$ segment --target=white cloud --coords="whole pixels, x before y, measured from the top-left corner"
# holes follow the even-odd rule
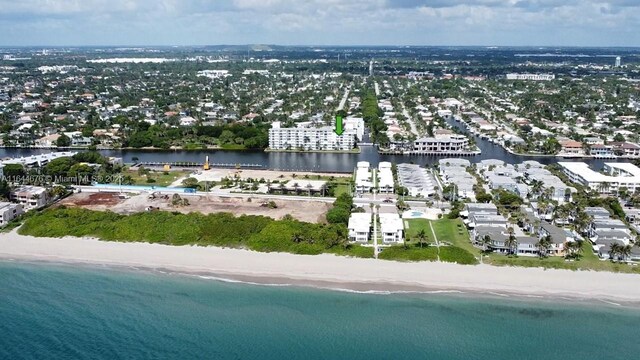
[[[640,1],[633,0],[386,0],[89,0],[0,0],[0,33],[12,35],[0,37],[0,45],[57,44],[201,44],[263,42],[293,44],[319,43],[328,44],[439,44],[570,45],[640,45]]]

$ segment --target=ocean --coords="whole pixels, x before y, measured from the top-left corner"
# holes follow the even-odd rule
[[[105,268],[93,268],[64,265],[0,262],[0,359],[353,359],[631,359],[640,357],[640,310],[613,305],[567,300],[548,300],[462,294],[365,294],[341,291],[236,283],[185,275]]]

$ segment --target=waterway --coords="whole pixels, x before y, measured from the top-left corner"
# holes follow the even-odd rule
[[[374,166],[383,161],[399,163],[410,163],[430,166],[438,162],[444,156],[398,155],[382,155],[377,153],[377,148],[370,146],[362,146],[359,154],[333,153],[289,153],[250,151],[200,150],[193,151],[177,150],[160,151],[156,150],[105,150],[100,152],[107,156],[122,157],[124,161],[128,163],[133,162],[133,158],[138,158],[140,162],[193,162],[204,163],[206,155],[210,157],[210,162],[216,164],[257,164],[265,168],[277,170],[330,172],[352,172],[357,162],[362,161],[368,161]],[[481,155],[464,157],[472,162],[479,162],[486,159],[499,159],[511,164],[516,164],[528,160],[534,160],[546,165],[562,161],[584,161],[590,163],[593,168],[600,169],[604,163],[613,160],[595,159],[565,159],[549,156],[523,156],[510,153],[500,146],[478,136],[471,135],[482,152]],[[47,149],[30,149],[0,148],[0,158],[28,156],[38,154],[52,152]],[[467,132],[460,123],[450,120],[449,124]]]

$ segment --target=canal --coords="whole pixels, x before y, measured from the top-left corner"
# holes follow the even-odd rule
[[[194,151],[176,150],[159,151],[155,150],[104,150],[99,152],[106,156],[122,157],[124,161],[128,163],[133,162],[133,158],[138,158],[140,162],[196,162],[203,163],[208,155],[212,164],[258,164],[266,168],[277,170],[334,172],[352,172],[357,162],[362,161],[368,161],[374,166],[383,161],[402,163],[412,163],[424,166],[429,166],[439,161],[443,156],[397,155],[380,155],[374,146],[362,146],[360,154],[324,153],[287,153],[252,151],[198,150]],[[512,164],[520,163],[527,160],[534,160],[546,165],[560,161],[584,161],[590,163],[596,169],[602,168],[604,162],[613,160],[593,159],[582,159],[568,160],[555,157],[514,155],[508,152],[502,147],[480,137],[472,135],[482,152],[481,155],[464,157],[472,162],[477,162],[487,159],[499,159]],[[52,152],[46,149],[32,149],[0,148],[0,158],[28,156],[35,154]],[[466,132],[460,123],[450,120],[450,124]]]

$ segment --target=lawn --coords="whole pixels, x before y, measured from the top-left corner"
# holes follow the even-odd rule
[[[121,174],[124,176],[131,176],[134,185],[153,185],[163,187],[169,186],[170,185],[177,180],[190,174],[190,172],[184,171],[171,171],[167,172],[159,171],[149,171],[148,175],[139,175],[137,171],[126,171]],[[149,182],[149,179],[153,179],[155,182]]]
[[[431,244],[429,252],[435,252],[436,256],[433,260],[437,260],[438,249],[434,246],[436,242],[433,235],[434,231],[439,242],[449,244],[452,246],[441,246],[439,250],[440,261],[451,262],[462,264],[478,264],[479,250],[474,247],[469,240],[469,235],[464,225],[461,220],[456,220],[444,219],[433,221],[422,219],[411,219],[405,221],[408,226],[405,230],[409,240],[407,243],[412,247],[418,246],[417,235],[421,230],[425,231],[427,243]],[[410,247],[409,254],[403,255],[410,258],[402,258],[403,254],[399,254],[399,259],[412,261],[413,254]]]
[[[422,230],[424,230],[426,237],[426,242],[428,243],[435,244],[435,238],[434,240],[429,220],[421,219],[410,219],[406,220],[402,220],[405,222],[405,229],[406,233],[407,243],[418,243],[418,233]]]
[[[336,198],[343,194],[349,194],[351,189],[351,185],[349,184],[338,184],[335,189],[334,196]]]
[[[470,237],[465,225],[460,219],[443,219],[431,222],[439,242],[449,243],[450,244],[465,250],[474,256],[479,258],[480,250],[473,246],[470,240]]]

